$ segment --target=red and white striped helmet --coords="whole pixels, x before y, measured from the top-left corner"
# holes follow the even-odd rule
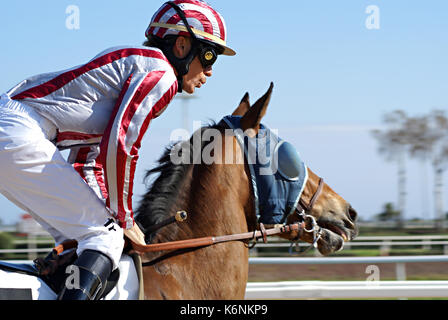
[[[197,38],[207,40],[222,47],[224,50],[222,54],[231,56],[235,55],[235,51],[230,48],[226,45],[227,32],[225,22],[222,16],[203,0],[175,0],[174,2],[184,13],[187,21]],[[153,16],[145,34],[148,39],[150,35],[154,35],[163,38],[168,35],[175,35],[190,36],[188,31],[181,18],[170,4],[164,3],[157,12]]]

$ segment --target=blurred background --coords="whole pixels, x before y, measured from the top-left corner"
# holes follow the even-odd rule
[[[448,234],[446,230],[448,186],[446,171],[448,160],[448,66],[446,58],[448,54],[448,2],[441,0],[425,1],[362,1],[233,1],[212,0],[208,2],[223,15],[227,24],[228,44],[238,52],[235,57],[220,57],[213,68],[213,76],[192,96],[178,95],[161,117],[154,120],[144,138],[135,176],[134,193],[134,208],[148,187],[143,181],[144,172],[154,166],[175,129],[182,128],[192,132],[194,120],[209,123],[231,113],[246,91],[253,103],[264,93],[272,80],[275,88],[264,123],[295,145],[307,165],[357,210],[361,227],[360,238],[335,256],[446,255],[448,251]],[[85,63],[107,48],[120,45],[140,45],[144,40],[144,32],[153,14],[163,2],[154,0],[112,1],[87,1],[44,0],[29,2],[2,2],[0,62],[1,66],[0,91],[4,92],[31,75],[67,69]],[[2,197],[0,201],[0,247],[10,250],[0,253],[0,259],[22,259],[44,253],[38,249],[50,247],[48,240],[28,215]],[[250,280],[364,280],[371,274],[365,270],[368,264],[279,266],[275,264],[261,265],[251,265]],[[411,262],[404,273],[406,279],[448,280],[447,262],[429,262],[417,264]],[[393,263],[379,264],[382,280],[403,278],[403,271]],[[288,255],[288,248],[284,246],[260,247],[252,252],[253,257]],[[28,248],[30,236],[35,253],[13,251]],[[308,255],[313,257],[318,254],[311,250]]]

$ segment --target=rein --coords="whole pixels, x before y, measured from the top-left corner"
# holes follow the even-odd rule
[[[266,229],[264,225],[260,222],[260,230],[250,232],[219,236],[213,236],[190,239],[145,245],[134,243],[132,245],[134,250],[140,253],[157,252],[157,251],[174,250],[186,249],[198,247],[208,246],[220,243],[232,241],[238,241],[256,239],[262,238],[265,243],[267,242],[267,236],[276,235],[284,233],[288,233],[294,231],[300,232],[305,229],[305,222],[286,225],[277,225],[272,228]]]

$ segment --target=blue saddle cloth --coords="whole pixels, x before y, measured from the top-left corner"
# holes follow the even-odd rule
[[[8,271],[13,272],[17,272],[30,275],[37,276],[38,276],[38,272],[33,263],[11,263],[4,261],[0,261],[0,270]]]

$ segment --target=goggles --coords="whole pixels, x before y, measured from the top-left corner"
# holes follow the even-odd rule
[[[199,42],[198,43],[198,50],[197,54],[203,68],[207,68],[212,66],[216,61],[218,56],[218,54],[216,50],[213,46]]]

